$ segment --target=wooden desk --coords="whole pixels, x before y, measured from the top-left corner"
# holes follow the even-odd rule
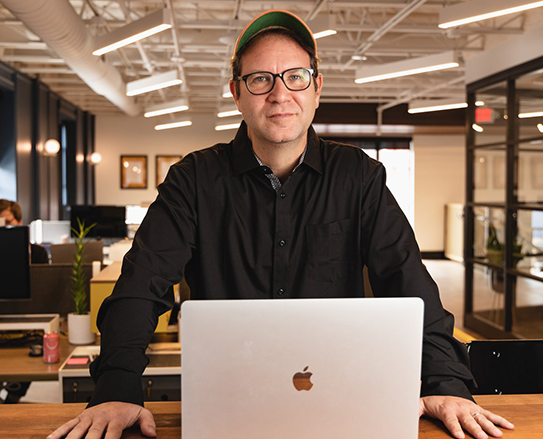
[[[29,351],[29,347],[8,347],[0,348],[0,380],[5,381],[33,381],[58,380],[58,371],[60,367],[75,347],[76,346],[70,345],[66,336],[60,336],[60,362],[49,364],[43,363],[43,357],[31,357],[28,355]]]
[[[65,422],[77,416],[86,404],[19,404],[0,406],[0,437],[14,439],[42,439]],[[543,395],[518,395],[493,396],[478,396],[477,401],[484,407],[504,416],[516,425],[516,430],[504,432],[504,439],[531,439],[543,437]],[[157,425],[157,437],[161,439],[179,439],[181,434],[181,402],[152,402],[145,405],[153,412]],[[444,429],[441,423],[427,419],[421,419],[419,439],[443,439],[452,437]],[[137,427],[124,432],[123,439],[144,438]]]

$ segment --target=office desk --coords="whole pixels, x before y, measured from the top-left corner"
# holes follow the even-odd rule
[[[43,439],[56,428],[79,414],[86,404],[20,404],[0,406],[0,437],[14,439]],[[504,439],[530,439],[543,437],[543,395],[511,395],[493,396],[478,396],[477,400],[483,407],[503,415],[516,425],[516,430],[504,432]],[[181,435],[181,404],[177,402],[150,402],[145,405],[154,414],[157,425],[157,437],[161,439],[179,439]],[[421,419],[419,439],[443,439],[452,437],[444,429],[441,423],[433,420]],[[123,439],[144,438],[137,427],[124,432]]]
[[[60,340],[60,361],[57,363],[45,364],[42,357],[31,357],[28,355],[29,351],[29,347],[6,347],[0,348],[0,381],[53,381],[58,380],[58,371],[60,367],[75,347],[69,344],[67,337],[61,335]]]

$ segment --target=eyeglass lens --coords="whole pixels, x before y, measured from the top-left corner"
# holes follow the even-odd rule
[[[246,82],[248,90],[252,93],[259,94],[263,94],[272,90],[275,81],[275,77],[279,75],[288,89],[294,91],[300,91],[308,88],[311,81],[311,73],[308,69],[302,68],[296,68],[294,69],[290,69],[280,74],[275,75],[269,72],[258,72],[251,74],[246,77]]]

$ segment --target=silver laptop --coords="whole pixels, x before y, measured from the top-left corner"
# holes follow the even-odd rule
[[[329,439],[333,438],[350,439],[414,439],[418,437],[420,377],[423,327],[423,300],[416,298],[363,298],[353,299],[230,300],[226,301],[186,301],[182,307],[182,439]]]

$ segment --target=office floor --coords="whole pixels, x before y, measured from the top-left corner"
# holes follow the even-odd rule
[[[424,262],[428,270],[440,288],[442,302],[445,308],[455,315],[456,321],[456,326],[461,329],[465,330],[462,323],[463,317],[463,296],[464,268],[462,264],[457,262],[445,260],[425,260]],[[27,403],[49,402],[51,403],[60,402],[60,396],[59,383],[54,381],[49,382],[36,382],[32,383],[26,395],[21,401]],[[466,331],[472,335],[478,337],[477,335]]]

